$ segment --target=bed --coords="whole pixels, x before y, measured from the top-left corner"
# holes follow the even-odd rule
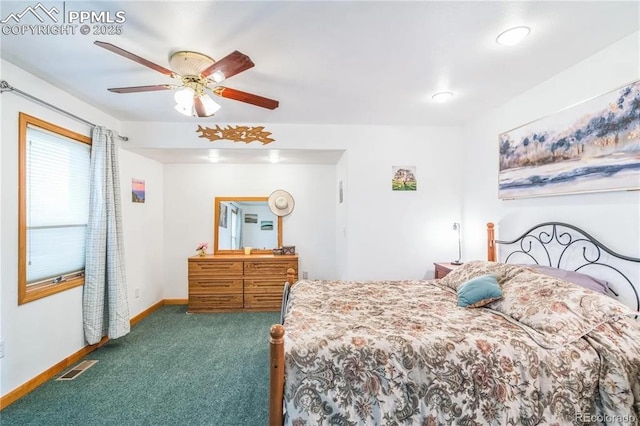
[[[560,223],[540,224],[513,240],[495,240],[493,224],[487,226],[487,261],[467,262],[440,280],[414,280],[366,282],[302,280],[294,284],[283,301],[283,324],[271,327],[270,425],[332,425],[435,425],[446,424],[475,425],[498,424],[524,425],[547,424],[611,424],[638,425],[640,416],[640,321],[637,316],[639,307],[640,259],[616,253],[576,227]],[[500,297],[487,298],[476,307],[458,307],[464,292],[477,282],[488,279],[498,284]],[[591,283],[574,283],[576,276],[552,276],[537,265],[597,279]]]

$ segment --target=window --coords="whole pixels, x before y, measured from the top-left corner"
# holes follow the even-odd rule
[[[19,121],[19,239],[18,303],[23,304],[84,284],[85,240],[89,209],[90,159],[91,138],[84,136],[20,112]]]

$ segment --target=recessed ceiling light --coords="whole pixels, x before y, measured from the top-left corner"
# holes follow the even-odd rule
[[[496,41],[499,44],[507,46],[513,46],[519,44],[530,32],[530,28],[525,26],[519,26],[507,30],[501,33],[497,36]]]
[[[272,151],[269,156],[269,161],[274,164],[279,162],[280,161],[280,157],[278,151]]]
[[[432,100],[438,103],[443,103],[449,100],[453,97],[453,93],[449,92],[439,92],[432,95]]]

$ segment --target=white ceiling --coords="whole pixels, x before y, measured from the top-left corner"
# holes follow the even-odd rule
[[[280,108],[272,111],[231,100],[216,98],[222,109],[213,117],[199,120],[208,123],[373,124],[392,125],[456,125],[471,120],[484,111],[501,104],[640,28],[640,2],[602,1],[533,2],[367,1],[214,1],[200,2],[174,1],[118,1],[102,2],[66,1],[66,10],[126,12],[121,35],[1,36],[1,57],[90,103],[123,121],[198,121],[175,112],[172,92],[117,94],[108,92],[106,88],[171,83],[170,78],[92,44],[96,40],[109,42],[167,68],[169,54],[178,50],[197,51],[219,59],[236,49],[250,56],[256,66],[227,80],[223,85],[280,100]],[[523,24],[533,28],[529,37],[518,47],[503,47],[495,43],[495,36],[506,28]],[[0,20],[37,2],[0,2]],[[456,94],[449,104],[434,104],[430,98],[434,92],[448,89]],[[43,2],[46,6],[56,5],[62,10],[62,2]]]

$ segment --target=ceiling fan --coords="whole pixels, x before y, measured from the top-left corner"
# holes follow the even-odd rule
[[[112,88],[107,90],[117,93],[129,93],[168,90],[175,90],[176,110],[185,115],[189,116],[206,117],[211,116],[221,108],[209,95],[208,91],[220,97],[236,100],[272,110],[279,106],[279,101],[218,85],[223,81],[254,66],[254,64],[248,56],[236,51],[217,61],[203,54],[189,51],[179,51],[172,54],[169,61],[170,69],[161,66],[109,43],[95,40],[94,44],[152,69],[172,78],[179,80],[180,84],[167,84]]]

